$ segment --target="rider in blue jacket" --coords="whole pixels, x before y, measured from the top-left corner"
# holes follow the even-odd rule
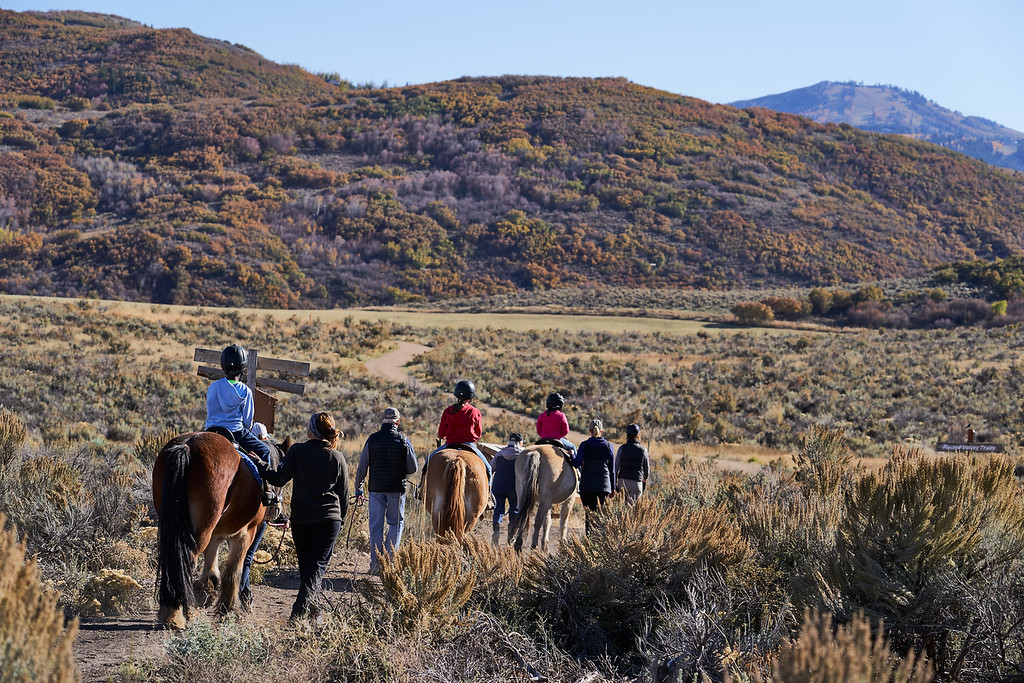
[[[253,394],[247,385],[237,379],[246,373],[248,358],[246,350],[239,345],[230,345],[223,350],[221,356],[221,367],[225,374],[224,378],[212,382],[207,391],[207,419],[204,428],[221,427],[230,432],[241,447],[247,451],[255,453],[264,462],[270,462],[270,450],[266,443],[258,438],[252,431],[254,416],[254,405]]]

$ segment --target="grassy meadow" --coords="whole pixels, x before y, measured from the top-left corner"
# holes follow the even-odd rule
[[[1013,673],[1024,663],[1024,560],[1024,509],[1014,474],[1024,433],[1020,328],[843,332],[732,328],[708,322],[622,317],[456,314],[415,311],[259,311],[2,297],[0,313],[0,511],[15,529],[64,616],[119,614],[151,598],[154,572],[149,470],[159,446],[172,434],[202,428],[206,381],[196,375],[191,349],[238,342],[265,355],[311,362],[304,396],[280,395],[277,437],[298,437],[310,411],[331,410],[347,434],[344,448],[352,460],[386,404],[402,409],[405,428],[420,454],[428,447],[454,380],[472,378],[482,401],[519,413],[485,424],[484,441],[502,441],[510,429],[532,434],[532,419],[552,389],[566,395],[571,426],[581,431],[592,416],[604,419],[611,441],[621,442],[625,424],[639,422],[653,454],[649,493],[634,507],[617,500],[595,517],[591,535],[576,534],[553,554],[513,553],[472,538],[464,545],[427,541],[418,505],[411,507],[409,541],[377,580],[361,581],[323,624],[296,629],[252,619],[214,623],[202,618],[171,640],[172,657],[158,668],[118,668],[113,680],[220,680],[268,673],[281,680],[526,680],[531,669],[556,680],[790,681],[817,671],[820,680],[990,680]],[[362,362],[392,349],[399,340],[431,346],[409,369],[434,392],[369,376]],[[1007,456],[937,456],[930,450],[937,440],[958,440],[969,423],[984,440],[1004,444]],[[721,471],[706,462],[710,457],[777,463],[751,474]],[[20,599],[3,579],[11,562],[0,568],[0,606]],[[0,618],[0,643],[25,624]]]

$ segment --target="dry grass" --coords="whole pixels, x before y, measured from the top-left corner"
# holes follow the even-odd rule
[[[756,334],[792,333],[792,330],[728,325],[700,320],[683,320],[643,317],[517,313],[454,313],[404,310],[388,308],[369,309],[298,310],[233,308],[239,315],[253,315],[278,321],[288,320],[334,322],[347,319],[378,322],[385,321],[414,327],[460,329],[493,328],[516,331],[545,330],[662,333],[682,335],[703,332],[710,334],[730,334],[741,332]],[[167,305],[116,301],[82,300],[91,304],[102,307],[110,314],[157,322],[176,322],[190,319],[197,313],[212,310],[204,307]],[[17,301],[48,302],[66,304],[70,300],[53,297],[34,297],[15,295],[0,295],[2,299]]]
[[[803,626],[798,638],[783,645],[771,667],[771,677],[760,673],[752,678],[758,683],[769,683],[773,681],[804,681],[818,683],[848,683],[856,681],[871,681],[879,683],[926,683],[934,678],[926,662],[910,652],[903,659],[891,652],[882,624],[873,629],[870,620],[861,614],[854,616],[848,625],[834,625],[830,614],[805,614]]]
[[[42,585],[39,570],[34,560],[25,560],[25,544],[19,544],[14,530],[8,527],[6,518],[0,513],[0,679],[14,683],[44,681],[60,682],[77,680],[71,648],[77,632],[77,620],[65,625],[63,614],[56,606],[56,595]]]

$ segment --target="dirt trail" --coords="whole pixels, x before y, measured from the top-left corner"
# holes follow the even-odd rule
[[[400,341],[396,350],[366,361],[364,365],[371,375],[401,383],[406,382],[419,389],[431,390],[436,389],[411,375],[405,367],[418,355],[432,348],[417,343]],[[716,458],[714,460],[717,469],[741,472],[749,474],[755,473],[761,469],[761,464]],[[527,417],[502,408],[477,401],[475,404],[481,412],[484,418],[496,418],[503,415],[521,417]],[[572,430],[567,437],[576,444],[582,443],[589,436]],[[708,461],[712,459],[698,457],[693,459]],[[528,439],[533,435],[525,435]]]
[[[118,667],[136,662],[150,669],[167,663],[167,644],[175,633],[156,626],[156,607],[151,602],[134,615],[117,617],[83,618],[73,648],[75,658],[84,682],[104,681],[116,678]],[[261,584],[253,584],[254,610],[252,615],[240,615],[240,619],[251,619],[259,624],[274,627],[285,626],[297,593],[299,583],[297,569],[291,568],[278,571],[268,571]],[[354,590],[356,581],[368,578],[369,553],[346,549],[344,535],[340,537],[327,572],[324,585],[328,600]],[[365,513],[357,522],[365,523]]]

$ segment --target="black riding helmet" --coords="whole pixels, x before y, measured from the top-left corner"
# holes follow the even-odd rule
[[[564,406],[564,398],[559,392],[555,392],[550,394],[549,394],[546,400],[546,404],[547,410],[561,410]]]
[[[248,356],[246,350],[242,347],[238,345],[232,344],[222,351],[220,363],[223,371],[228,378],[235,378],[245,373],[247,369]]]
[[[453,393],[456,398],[463,399],[470,399],[474,398],[476,392],[474,383],[469,380],[459,380],[454,387]]]

